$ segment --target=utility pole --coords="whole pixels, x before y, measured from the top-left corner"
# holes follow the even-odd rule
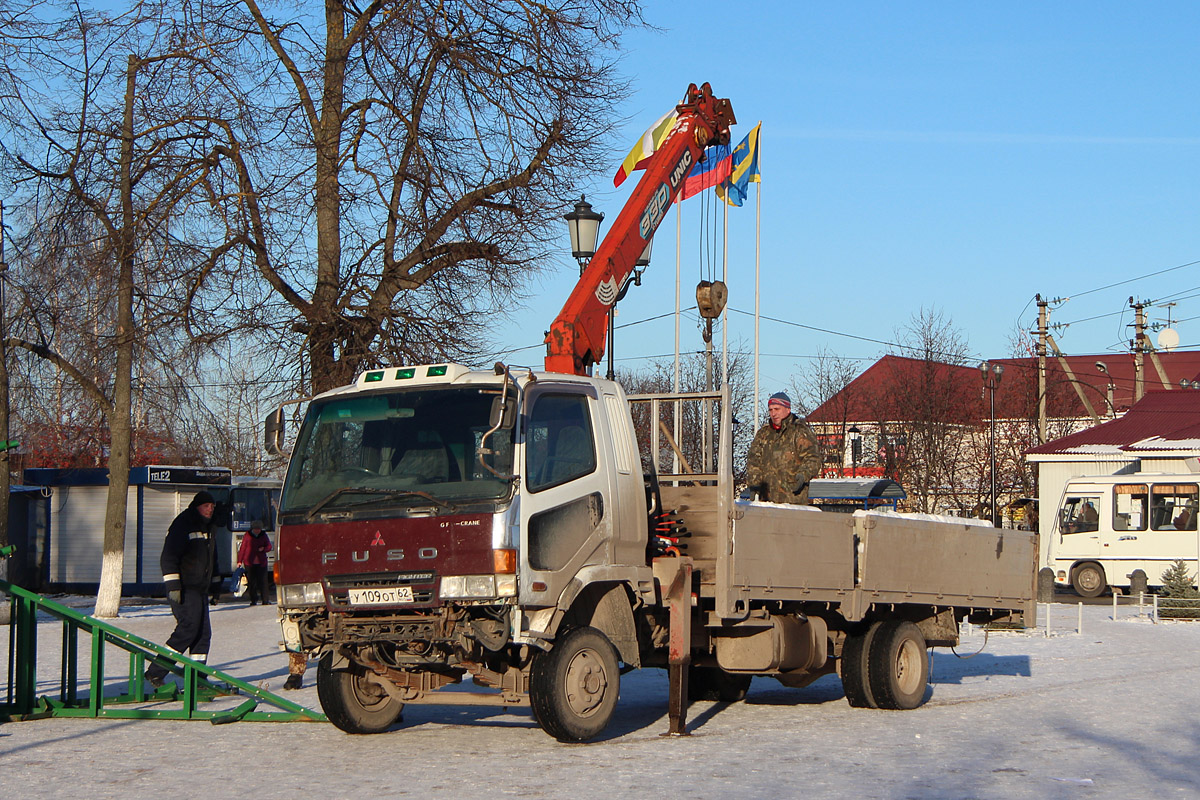
[[[5,282],[7,278],[7,265],[4,255],[4,247],[6,235],[4,228],[4,206],[0,202],[0,548],[9,544],[8,529],[10,494],[10,451],[13,443],[9,442],[9,378],[7,366],[7,349],[6,345],[7,329],[5,318]],[[10,622],[10,604],[6,601],[0,604],[0,624]],[[8,559],[0,557],[0,579],[8,579]]]
[[[1049,302],[1038,294],[1035,295],[1038,307],[1038,327],[1036,332],[1038,336],[1036,351],[1038,359],[1038,443],[1043,445],[1047,440],[1047,386],[1046,367]]]
[[[1144,394],[1144,355],[1147,349],[1147,344],[1145,338],[1145,307],[1148,303],[1144,301],[1135,301],[1131,295],[1128,302],[1135,312],[1134,337],[1130,344],[1134,354],[1135,374],[1135,382],[1134,403],[1140,401]]]

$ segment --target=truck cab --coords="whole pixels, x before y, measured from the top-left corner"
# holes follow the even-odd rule
[[[471,673],[477,683],[499,688],[508,702],[521,702],[527,688],[529,656],[552,640],[580,591],[603,587],[652,585],[647,558],[646,494],[625,396],[617,384],[589,377],[478,372],[454,363],[367,371],[352,385],[313,398],[296,439],[281,498],[277,550],[278,598],[287,648],[320,653],[318,684],[329,687],[322,700],[345,690],[344,674],[369,684],[385,708],[391,695],[365,675],[392,674],[402,688],[392,691],[406,702],[418,702],[429,691]],[[631,619],[624,622],[625,638],[614,634],[624,661],[638,663]],[[333,711],[332,718],[351,716],[362,702],[351,694]],[[346,721],[351,728],[377,724],[373,722]]]

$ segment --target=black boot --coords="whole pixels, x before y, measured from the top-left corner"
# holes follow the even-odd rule
[[[291,690],[300,689],[302,686],[302,676],[298,674],[289,674],[283,686],[284,690]]]

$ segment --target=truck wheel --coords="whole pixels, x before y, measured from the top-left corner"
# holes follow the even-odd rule
[[[872,623],[865,631],[847,636],[843,644],[840,664],[842,685],[849,705],[860,708],[877,708],[868,679],[868,653],[875,634],[878,628],[878,623]]]
[[[873,699],[880,709],[914,709],[922,703],[928,679],[928,654],[924,637],[918,627],[910,621],[888,620],[880,623],[868,650],[868,681]]]
[[[688,699],[693,702],[701,701],[738,702],[744,699],[752,682],[752,675],[732,673],[716,667],[701,667],[689,666],[688,683]]]
[[[535,719],[547,733],[562,742],[582,742],[592,739],[603,731],[611,719],[619,694],[619,669],[616,649],[600,631],[589,626],[570,630],[549,652],[538,653],[532,662],[530,680],[530,702]]]
[[[1093,562],[1087,562],[1076,567],[1072,575],[1072,586],[1078,595],[1088,598],[1093,598],[1101,595],[1106,587],[1106,577],[1101,566]]]
[[[366,669],[356,664],[345,670],[332,670],[332,654],[326,653],[319,661],[317,675],[318,698],[325,714],[334,725],[346,733],[357,734],[379,733],[386,730],[401,719],[403,704],[392,697],[378,684],[366,678]]]

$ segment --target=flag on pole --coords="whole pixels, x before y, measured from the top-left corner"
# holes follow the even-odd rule
[[[630,151],[615,175],[613,181],[615,187],[619,187],[634,170],[644,168],[644,161],[650,157],[659,147],[673,129],[677,119],[677,111],[672,110],[658,119],[641,137]]]
[[[710,147],[705,150],[705,159],[693,166],[685,181],[684,188],[680,199],[685,200],[708,188],[719,185],[730,177],[732,167],[730,146],[726,144]]]
[[[748,194],[748,186],[750,182],[761,183],[759,165],[759,147],[760,121],[733,150],[731,158],[732,168],[727,180],[716,190],[718,195],[730,205],[740,207]]]

